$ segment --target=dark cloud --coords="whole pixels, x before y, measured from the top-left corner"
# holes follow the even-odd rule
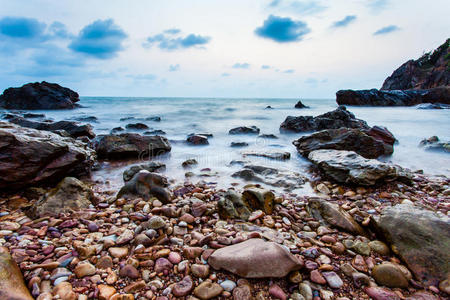
[[[347,16],[341,20],[337,21],[332,24],[332,27],[337,28],[341,27],[345,27],[349,25],[349,24],[353,22],[358,18],[354,15],[349,15]]]
[[[308,28],[307,24],[301,21],[294,21],[293,19],[286,17],[280,17],[271,15],[264,21],[263,25],[255,30],[255,34],[261,37],[270,39],[280,43],[285,43],[290,42],[301,41],[305,35],[312,31]]]
[[[106,20],[97,20],[83,28],[75,39],[70,43],[69,48],[73,50],[96,58],[103,59],[111,58],[117,55],[117,53],[123,49],[122,42],[128,36],[120,27],[116,25],[112,19],[108,19]]]
[[[327,7],[321,4],[321,1],[317,0],[302,1],[284,0],[274,0],[269,3],[269,8],[279,10],[285,12],[294,13],[302,15],[312,15],[317,14],[327,9]]]
[[[375,35],[383,35],[387,34],[400,30],[400,28],[398,26],[394,25],[388,25],[390,26],[386,26],[382,28],[381,28],[372,34]]]
[[[180,69],[180,65],[178,64],[174,64],[176,65],[170,65],[169,67],[169,71],[172,72],[179,71]]]
[[[235,63],[232,67],[232,68],[237,69],[248,69],[250,68],[250,64],[246,63]]]
[[[5,17],[0,20],[0,33],[7,37],[21,39],[38,39],[43,37],[46,26],[46,24],[42,23],[35,19],[30,18],[16,17]]]
[[[146,47],[150,47],[155,44],[161,49],[166,50],[171,50],[191,48],[199,48],[205,45],[210,42],[211,38],[207,36],[192,34],[183,37],[179,36],[174,38],[174,35],[178,35],[181,31],[178,29],[170,29],[159,34],[149,37],[144,45]]]

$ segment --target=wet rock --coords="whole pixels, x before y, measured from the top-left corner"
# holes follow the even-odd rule
[[[52,292],[56,297],[57,295],[59,299],[66,300],[73,300],[77,299],[77,297],[73,290],[72,284],[68,282],[62,282],[57,285],[54,288]]]
[[[295,105],[294,107],[298,109],[301,109],[308,108],[310,107],[305,105],[299,100]]]
[[[236,148],[245,147],[249,146],[250,145],[246,142],[231,142],[230,147]]]
[[[124,247],[110,247],[108,250],[111,256],[117,258],[123,258],[127,256],[128,254],[128,248]]]
[[[132,230],[128,229],[127,229],[117,238],[116,243],[117,245],[121,245],[129,243],[134,237],[134,233]]]
[[[78,107],[79,95],[75,92],[69,89],[53,83],[43,81],[40,83],[38,82],[26,84],[18,88],[7,88],[0,97],[0,107],[8,109],[23,109],[28,110],[45,109],[43,110],[52,109],[72,109]]]
[[[135,165],[130,167],[126,170],[123,173],[123,178],[124,182],[128,182],[129,181],[133,178],[135,174],[142,170],[145,170],[149,172],[155,172],[164,170],[166,167],[165,163],[154,161],[150,161],[150,162],[143,164]]]
[[[408,286],[408,282],[406,278],[400,269],[396,265],[389,263],[384,263],[374,267],[372,270],[372,276],[379,285],[395,288],[396,287],[401,288],[405,288]]]
[[[33,218],[37,218],[48,215],[57,215],[61,213],[79,210],[85,208],[87,208],[92,204],[96,202],[94,195],[91,189],[78,179],[71,177],[66,177],[53,189],[51,190],[35,203],[26,211],[27,215]]]
[[[165,270],[169,271],[171,270],[173,266],[168,259],[164,258],[158,258],[155,263],[155,267],[154,268],[155,272],[159,273],[164,271]]]
[[[79,278],[83,278],[82,277],[94,275],[96,272],[96,267],[91,264],[87,262],[81,262],[75,267],[74,271],[75,275]]]
[[[242,195],[231,189],[229,189],[224,195],[217,203],[218,211],[219,215],[222,219],[235,218],[244,220],[248,220],[249,216],[250,216],[251,212],[250,208],[244,203],[242,199]]]
[[[230,130],[229,129],[229,134],[233,135],[242,134],[258,134],[260,133],[260,129],[258,127],[254,126],[246,127],[247,126],[243,126],[241,127],[237,127]]]
[[[139,278],[140,275],[138,270],[133,265],[127,264],[120,269],[119,274],[122,277],[127,277],[131,279],[135,279]]]
[[[450,105],[449,104],[437,103],[425,103],[417,105],[417,109],[450,109]]]
[[[368,287],[364,288],[364,290],[372,299],[377,300],[401,300],[401,298],[394,292],[384,288],[376,287]]]
[[[328,284],[331,288],[338,289],[342,287],[343,286],[343,282],[341,278],[334,272],[323,272],[322,275],[326,280]]]
[[[368,243],[368,245],[372,251],[373,251],[381,255],[385,256],[389,255],[390,251],[388,246],[384,243],[380,241],[375,240]]]
[[[170,196],[169,192],[166,188],[168,184],[167,178],[161,175],[156,173],[152,173],[145,170],[141,170],[133,176],[133,178],[127,182],[125,184],[118,193],[116,197],[117,199],[123,197],[127,198],[132,197],[143,197],[144,199],[148,199],[151,197],[155,197],[164,204],[170,202]]]
[[[409,170],[373,159],[367,159],[352,151],[336,150],[315,150],[308,155],[308,159],[312,161],[324,174],[340,183],[350,183],[362,185],[373,185],[378,182],[383,181],[390,181],[395,179],[411,182],[412,175]]]
[[[205,300],[213,298],[218,296],[222,293],[223,289],[219,284],[210,282],[208,281],[204,281],[195,288],[194,291],[195,296],[201,299],[201,300]]]
[[[131,123],[124,126],[128,129],[139,130],[145,130],[150,128],[146,125],[147,124],[142,123]]]
[[[290,159],[290,155],[291,156],[289,152],[266,151],[264,152],[252,151],[250,152],[246,152],[242,153],[244,157],[249,156],[253,156],[266,158],[276,160],[286,160]]]
[[[98,284],[99,293],[99,297],[98,295],[99,300],[108,300],[116,293],[116,289],[114,287],[102,284],[100,284],[99,286]]]
[[[5,247],[0,247],[0,299],[23,300],[32,300],[33,298],[30,293],[24,281],[21,271],[11,256],[8,249]]]
[[[142,136],[138,134],[130,133],[126,133],[118,135],[103,135],[96,138],[93,144],[99,158],[104,159],[125,159],[132,158],[139,159],[137,158],[145,159],[166,153],[171,151],[171,146],[169,142],[165,137],[157,136]]]
[[[78,176],[88,174],[94,161],[95,153],[84,144],[71,138],[64,138],[54,133],[25,128],[10,123],[0,122],[0,139],[3,143],[0,152],[0,189],[15,189],[27,186],[42,184],[51,184],[59,181],[66,176]]]
[[[270,286],[269,290],[269,294],[273,297],[277,299],[284,300],[288,299],[286,293],[276,284],[274,284]]]
[[[376,229],[391,246],[392,250],[405,262],[409,270],[411,270],[417,279],[428,285],[433,285],[437,286],[441,280],[445,280],[450,271],[448,261],[450,261],[450,232],[448,229],[450,225],[450,219],[446,216],[442,216],[430,211],[407,204],[401,204],[386,208],[382,212],[379,218],[374,218]]]
[[[182,167],[184,168],[188,168],[198,164],[197,160],[193,159],[188,159],[182,163]]]
[[[188,144],[195,145],[208,145],[209,143],[208,139],[206,136],[198,135],[192,135],[188,137],[186,141]]]
[[[217,250],[209,257],[208,262],[214,269],[218,270],[223,269],[245,278],[285,277],[291,271],[300,269],[304,263],[283,247],[278,244],[271,242],[266,242],[261,239],[251,239],[244,242],[222,248]]]
[[[142,134],[147,135],[165,135],[166,133],[165,131],[161,130],[149,130],[151,131],[146,131]]]
[[[274,206],[274,202],[275,196],[271,191],[259,188],[247,188],[242,194],[241,198],[244,205],[252,210],[261,210],[267,214],[272,214]]]
[[[204,278],[208,277],[209,273],[209,267],[208,265],[194,264],[191,267],[191,271],[194,276],[200,278]]]
[[[433,136],[429,138],[422,140],[419,145],[420,147],[424,147],[425,150],[430,151],[438,151],[450,153],[450,143],[449,141],[445,142],[439,140],[438,136]]]
[[[233,300],[249,300],[253,299],[251,289],[249,286],[250,285],[245,284],[237,287],[233,290]]]
[[[173,287],[172,292],[174,296],[179,297],[184,297],[191,293],[192,290],[194,286],[194,284],[191,277],[189,276],[185,276],[182,280],[176,283]]]
[[[343,127],[352,128],[369,129],[369,127],[365,121],[358,119],[350,112],[343,106],[339,106],[336,110],[314,117],[310,116],[302,116],[298,117],[288,116],[284,122],[280,126],[280,131],[283,132],[287,131],[294,132],[302,132],[315,131],[327,129],[337,129]]]

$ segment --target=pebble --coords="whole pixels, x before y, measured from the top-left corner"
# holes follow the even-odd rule
[[[233,281],[229,280],[226,280],[222,282],[221,281],[220,286],[226,291],[231,292],[235,289],[236,285],[237,284]]]
[[[159,229],[165,227],[166,223],[165,223],[164,219],[158,216],[153,216],[147,221],[149,230],[150,229]]]
[[[185,276],[182,280],[178,282],[173,286],[172,291],[173,295],[177,297],[182,297],[186,296],[191,293],[192,290],[194,286],[194,284],[191,277],[189,276]]]
[[[314,270],[310,272],[311,281],[312,281],[319,284],[325,284],[326,282],[325,278],[324,278],[318,270]]]
[[[75,267],[74,271],[75,275],[79,278],[86,276],[94,275],[96,273],[96,269],[91,263],[85,262],[81,262]]]
[[[194,276],[200,278],[204,278],[208,277],[209,273],[209,265],[193,264],[191,267],[191,271]]]
[[[399,267],[391,263],[384,263],[374,267],[372,270],[372,276],[379,285],[395,288],[395,287],[404,288],[408,287],[408,282],[405,276]]]
[[[195,296],[196,296],[202,300],[205,300],[213,298],[218,296],[222,293],[223,289],[219,284],[210,282],[211,281],[204,281],[195,288],[194,291]]]
[[[174,251],[170,252],[168,256],[168,260],[173,264],[177,264],[181,262],[182,258],[180,254],[177,252],[172,252]]]
[[[270,286],[269,290],[269,294],[273,297],[277,299],[284,300],[288,299],[286,293],[276,284],[274,284]]]
[[[322,275],[326,280],[328,284],[331,288],[338,289],[342,287],[343,283],[342,279],[334,272],[323,272]]]
[[[119,258],[119,259],[122,258],[126,257],[128,254],[128,248],[126,247],[110,247],[108,250],[108,251],[112,257]]]
[[[107,285],[101,284],[96,287],[99,289],[99,293],[98,298],[100,300],[108,300],[116,293],[116,289],[114,287]]]

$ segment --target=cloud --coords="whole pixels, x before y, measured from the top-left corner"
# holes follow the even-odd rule
[[[157,44],[160,49],[166,50],[170,51],[171,50],[191,48],[200,48],[210,42],[211,38],[207,36],[192,34],[182,37],[183,36],[173,37],[174,35],[178,35],[181,31],[178,29],[170,29],[161,33],[147,38],[146,43],[144,43],[144,47],[150,47],[154,44]]]
[[[349,15],[347,16],[341,20],[334,22],[331,27],[337,28],[341,27],[345,27],[349,25],[349,24],[353,22],[358,18],[354,15]]]
[[[180,69],[180,64],[176,64],[174,65],[170,65],[169,67],[169,71],[172,72],[179,71]]]
[[[270,39],[277,42],[282,43],[301,41],[305,35],[312,31],[308,28],[307,24],[301,21],[295,21],[290,18],[286,17],[281,17],[270,15],[264,22],[261,27],[256,28],[255,34],[261,37]]]
[[[269,69],[272,67],[268,65],[263,65],[262,64],[261,69]]]
[[[312,15],[317,14],[327,9],[327,7],[321,4],[319,0],[300,1],[284,0],[272,0],[268,5],[269,8],[289,13],[294,13],[302,15]]]
[[[53,22],[49,27],[48,29],[50,37],[55,38],[59,38],[63,39],[74,38],[74,36],[67,30],[66,25],[60,22]]]
[[[232,68],[237,69],[248,69],[250,68],[250,64],[246,63],[235,63],[232,67]]]
[[[69,48],[75,51],[100,59],[107,59],[116,56],[119,51],[123,50],[122,42],[128,36],[120,27],[116,25],[112,19],[108,19],[106,20],[97,20],[83,28],[75,39],[70,43]]]
[[[289,69],[284,71],[283,72],[283,73],[290,74],[294,73],[296,71],[293,69]]]
[[[21,39],[35,39],[43,37],[46,24],[40,22],[36,19],[19,17],[5,17],[0,20],[0,33],[7,37]]]
[[[367,0],[367,5],[372,12],[376,14],[387,8],[389,3],[389,0]]]
[[[394,25],[388,25],[390,26],[386,26],[382,28],[381,28],[372,34],[375,35],[383,35],[387,34],[400,30],[400,28],[398,26]]]

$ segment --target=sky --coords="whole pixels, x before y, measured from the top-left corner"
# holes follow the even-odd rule
[[[450,4],[448,0],[331,0],[117,0],[19,0],[0,0],[0,92],[9,87],[42,80],[58,83],[74,90],[83,96],[165,97],[333,98],[338,89],[357,89],[380,88],[385,78],[403,63],[437,47],[450,37]]]

